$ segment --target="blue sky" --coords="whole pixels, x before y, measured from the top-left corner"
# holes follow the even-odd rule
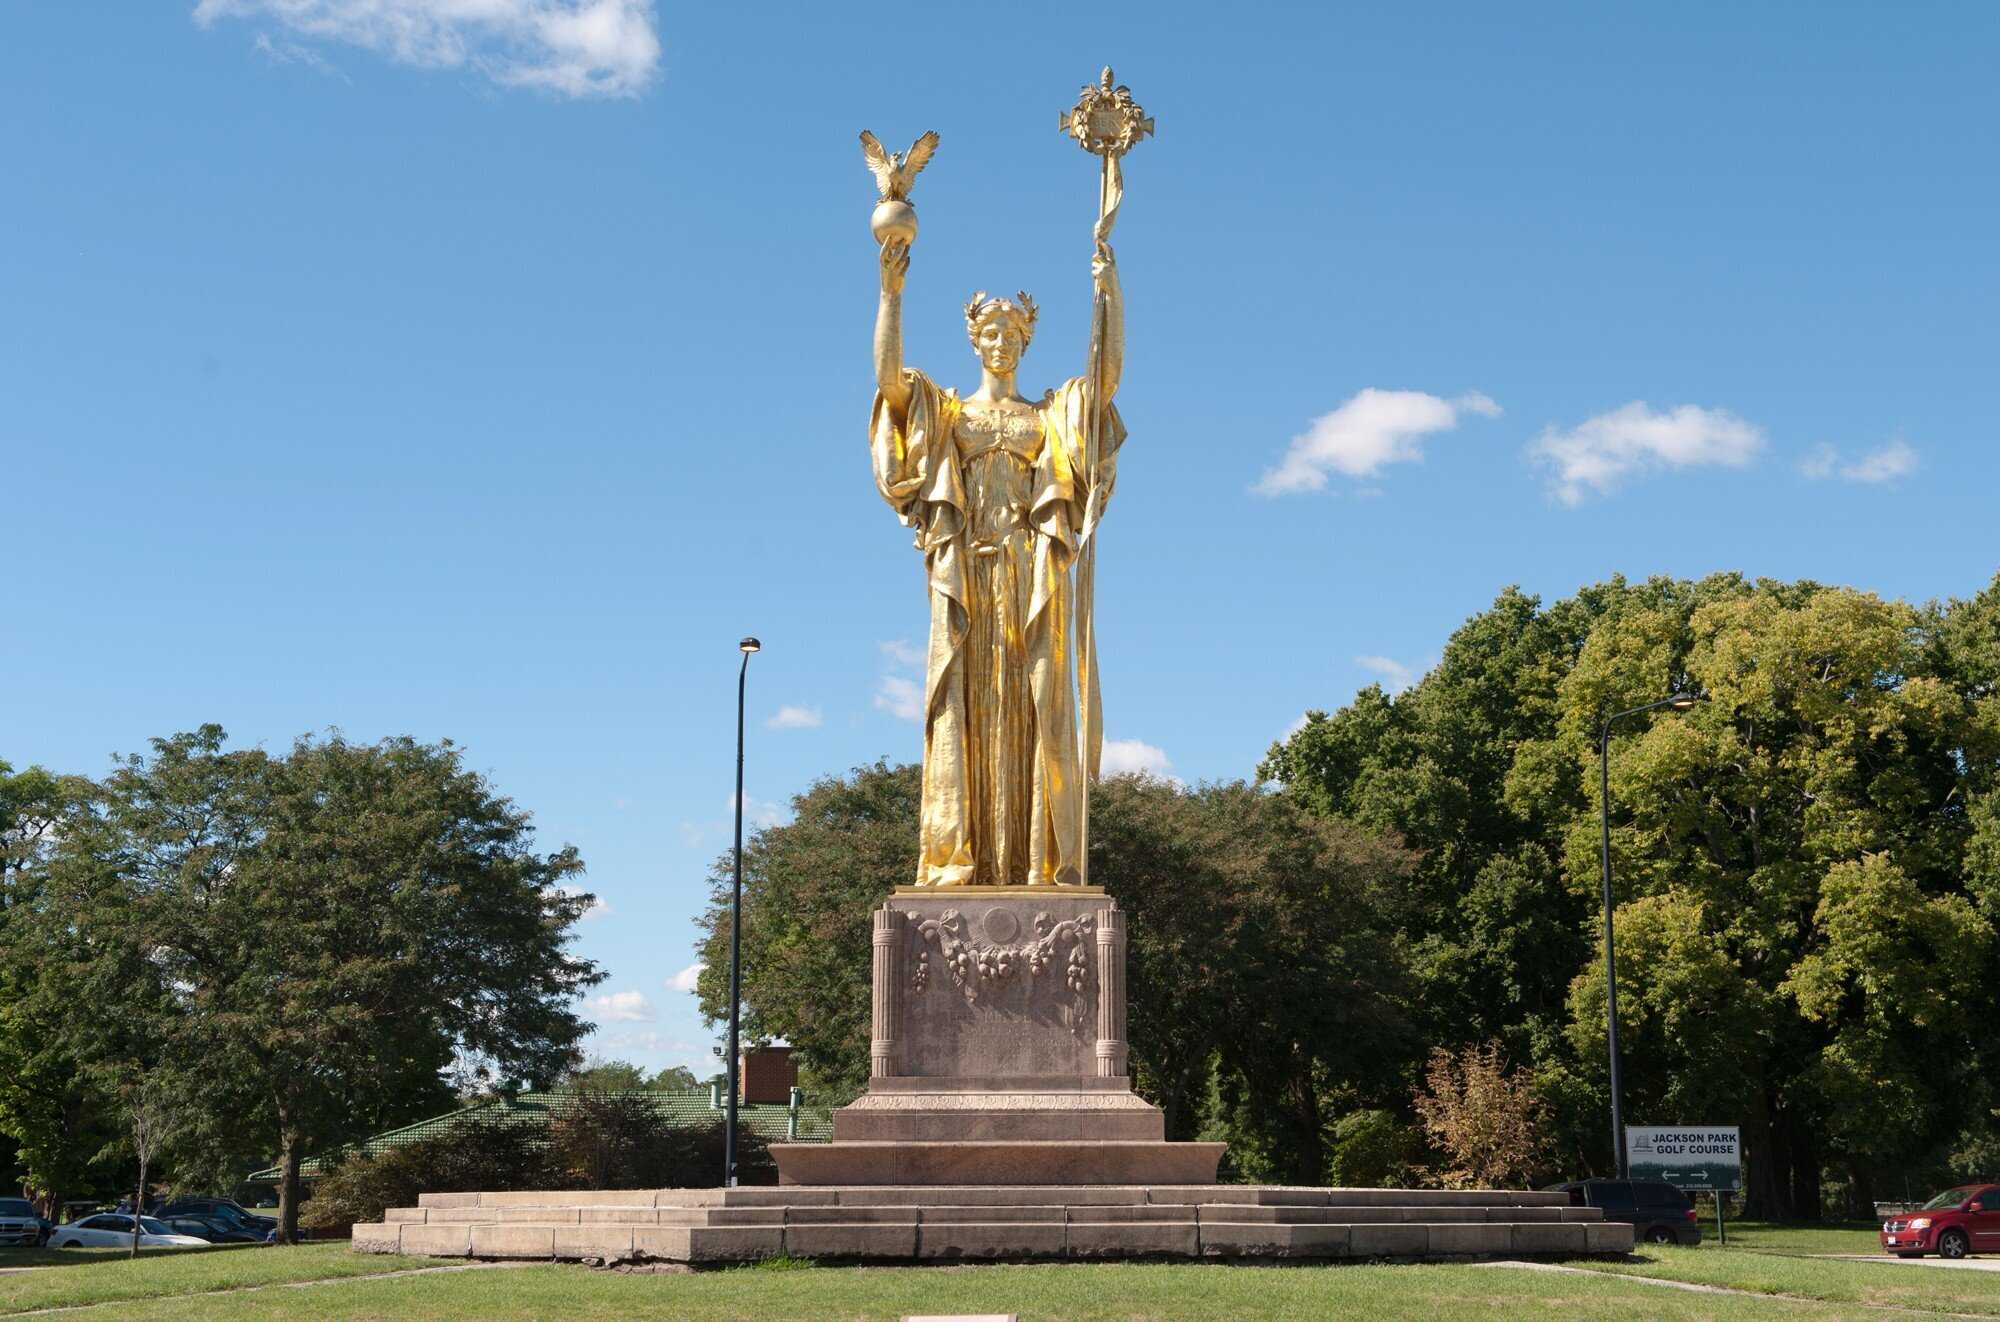
[[[864,451],[875,268],[859,128],[898,146],[934,127],[944,144],[914,193],[924,223],[908,288],[908,358],[950,382],[975,380],[958,309],[974,287],[1031,290],[1044,311],[1023,379],[1037,390],[1082,370],[1094,164],[1055,133],[1056,115],[1108,59],[1160,124],[1130,160],[1117,244],[1131,321],[1121,405],[1131,431],[1098,569],[1107,727],[1116,760],[1194,779],[1241,777],[1303,711],[1423,670],[1452,628],[1510,583],[1554,598],[1613,573],[1804,575],[1914,599],[1973,593],[1994,574],[2000,387],[1993,322],[2000,9],[1976,5],[1144,5],[1079,22],[1075,6],[684,5],[632,0],[184,0],[106,5],[17,0],[0,9],[0,432],[10,605],[0,616],[0,758],[93,773],[152,736],[218,720],[241,742],[280,747],[305,730],[451,739],[536,817],[547,844],[575,842],[606,905],[580,937],[611,974],[591,1008],[605,1054],[708,1069],[713,1038],[676,985],[730,816],[736,638],[754,631],[749,797],[764,820],[819,774],[919,752],[896,646],[925,628],[920,565],[871,483]]]

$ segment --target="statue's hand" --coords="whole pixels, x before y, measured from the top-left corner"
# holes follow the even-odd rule
[[[1118,280],[1114,254],[1109,244],[1099,242],[1091,267],[1095,289],[1101,293],[1110,294],[1117,292]]]
[[[887,296],[901,295],[910,263],[910,245],[906,242],[892,239],[882,243],[880,252],[881,290]]]

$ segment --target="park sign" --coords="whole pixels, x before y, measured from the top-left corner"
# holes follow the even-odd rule
[[[1736,1191],[1741,1185],[1739,1128],[1735,1127],[1651,1127],[1627,1126],[1625,1133],[1630,1178],[1662,1181],[1684,1190]]]

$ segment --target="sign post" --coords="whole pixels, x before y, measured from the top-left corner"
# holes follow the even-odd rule
[[[1734,1126],[1678,1127],[1626,1126],[1625,1133],[1630,1178],[1660,1181],[1687,1192],[1708,1191],[1716,1195],[1718,1244],[1726,1244],[1723,1200],[1741,1187],[1740,1129]]]

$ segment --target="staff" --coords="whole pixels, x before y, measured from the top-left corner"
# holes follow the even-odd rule
[[[1078,862],[1080,881],[1088,883],[1089,786],[1098,776],[1103,741],[1094,626],[1095,527],[1104,501],[1098,477],[1100,437],[1104,421],[1103,364],[1107,297],[1100,288],[1095,296],[1087,378],[1092,422],[1086,443],[1085,467],[1090,483],[1079,540],[1074,602],[1078,660],[1079,740],[1084,776]],[[1143,138],[1154,133],[1155,120],[1145,115],[1125,85],[1115,85],[1111,67],[1105,66],[1097,84],[1084,86],[1077,105],[1061,115],[1060,129],[1101,160],[1099,207],[1093,234],[1097,262],[1110,263],[1113,257],[1108,241],[1122,198],[1122,156]]]

